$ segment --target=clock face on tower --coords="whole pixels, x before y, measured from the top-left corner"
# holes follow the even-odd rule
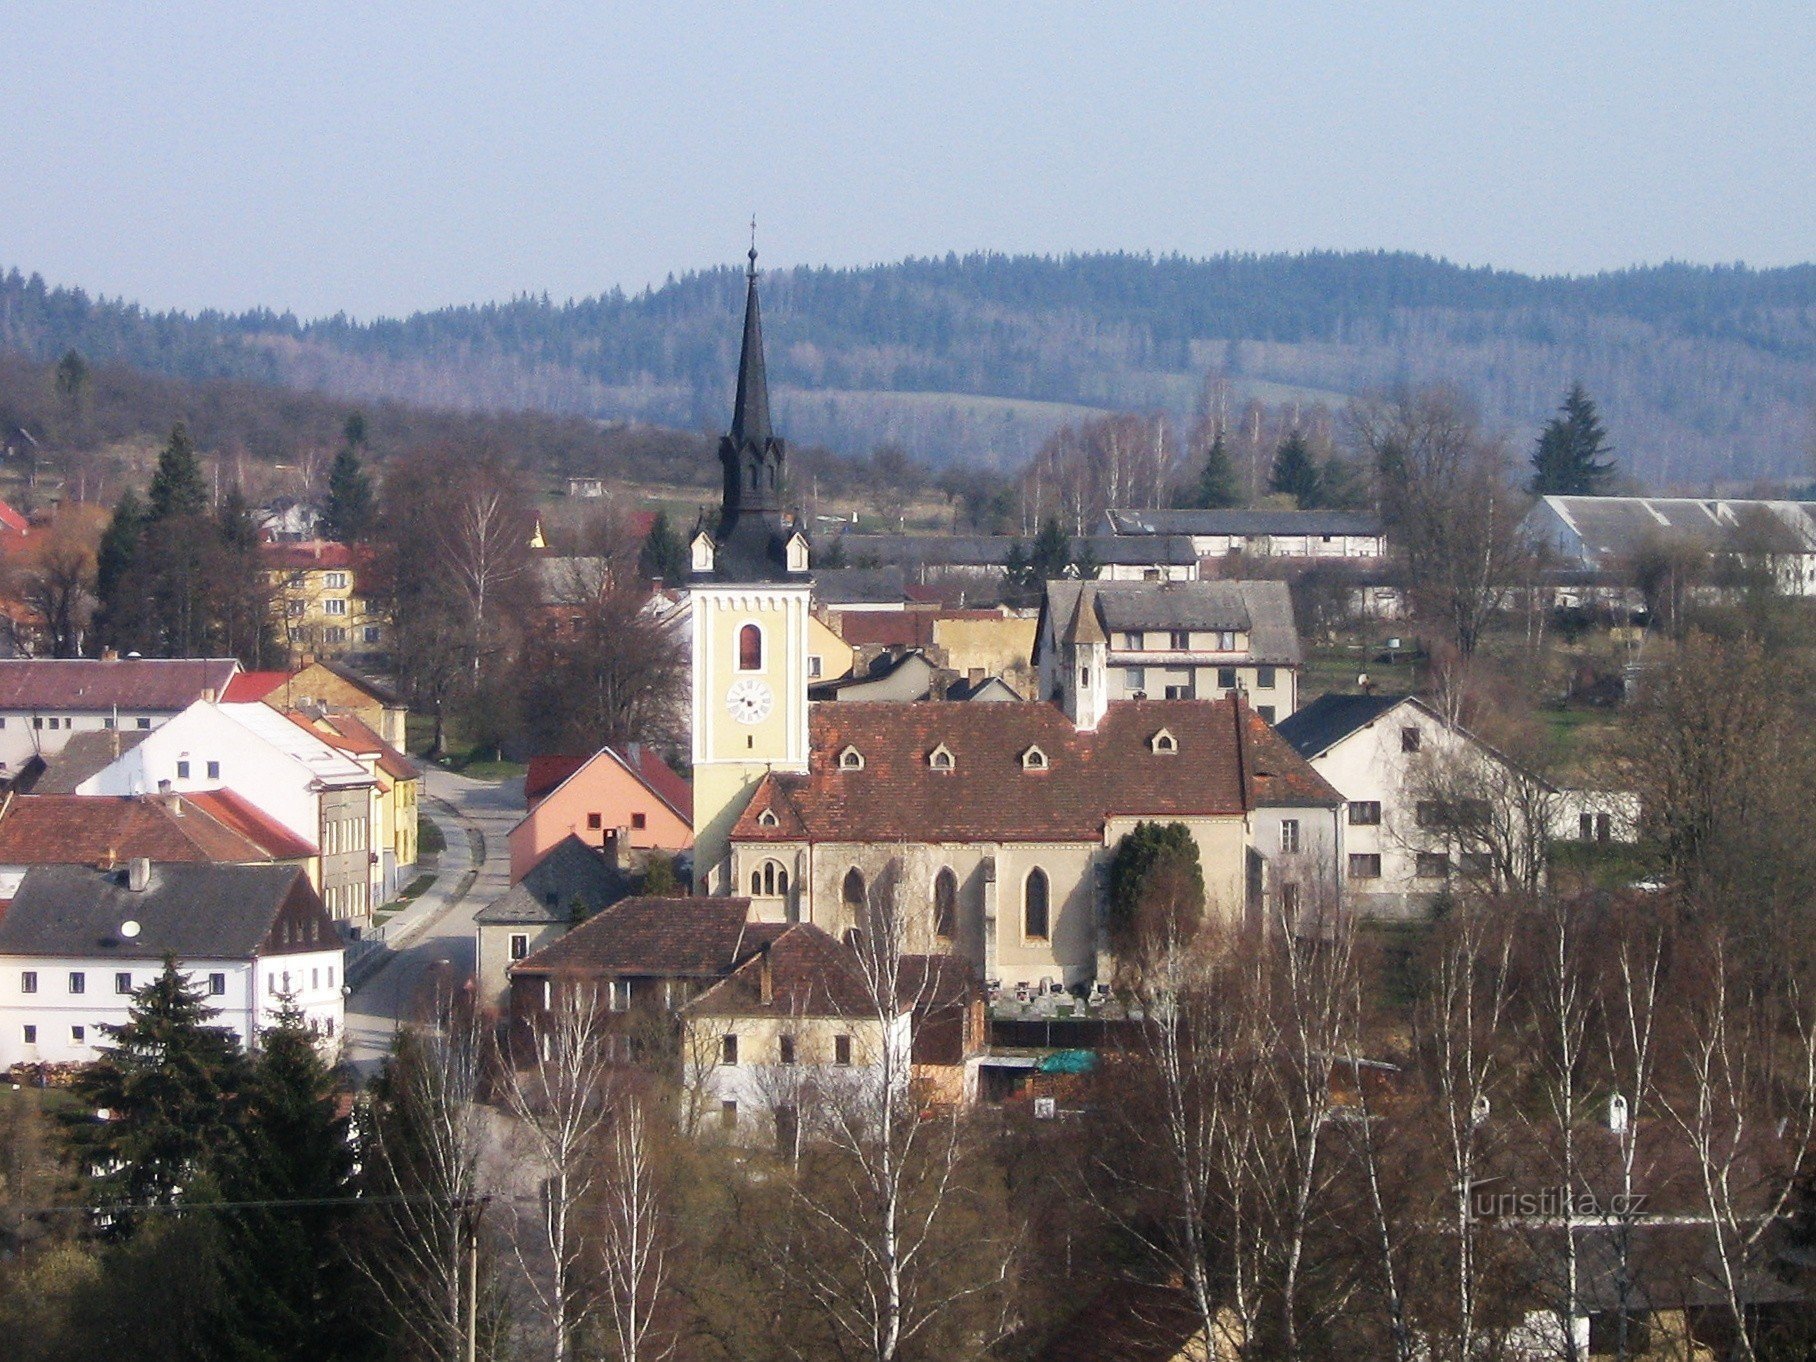
[[[747,677],[734,682],[728,690],[726,700],[727,709],[738,722],[749,725],[759,723],[769,715],[773,707],[774,697],[771,689],[764,681]]]

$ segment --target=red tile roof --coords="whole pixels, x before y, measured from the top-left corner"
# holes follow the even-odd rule
[[[0,501],[0,528],[18,535],[26,535],[29,531],[29,523],[25,517],[7,503]]]
[[[0,659],[0,710],[36,710],[91,712],[112,710],[178,712],[212,691],[217,699],[239,670],[234,659],[123,659]]]
[[[242,671],[229,682],[221,697],[222,701],[228,703],[249,703],[263,700],[291,679],[295,674],[287,671]]]
[[[1097,732],[1079,732],[1057,707],[1038,702],[990,704],[851,702],[817,705],[811,712],[811,774],[765,777],[732,831],[735,841],[1099,841],[1109,817],[1238,816],[1254,808],[1273,805],[1334,806],[1342,797],[1237,696],[1217,701],[1130,701],[1113,704]],[[954,756],[951,770],[935,770],[927,758],[941,744]],[[1176,740],[1176,753],[1156,753],[1152,742],[1163,728]],[[1026,770],[1022,758],[1034,746],[1045,755],[1046,769]],[[840,770],[839,757],[849,747],[862,757],[862,769]]]
[[[877,646],[910,648],[931,646],[933,638],[933,620],[938,617],[932,612],[916,610],[854,610],[836,612],[836,627],[842,639],[851,646]]]
[[[190,793],[188,800],[219,821],[264,849],[273,860],[291,860],[315,856],[318,847],[312,842],[299,836],[234,792],[225,788],[212,791]]]
[[[725,974],[775,934],[779,926],[748,923],[749,898],[631,897],[611,905],[511,968],[512,973],[600,979],[628,976],[670,978],[714,978]]]
[[[691,1013],[721,1016],[777,1015],[791,1017],[829,1016],[852,1017],[875,1016],[876,1008],[854,951],[812,924],[786,924],[764,951],[745,961],[720,982],[702,993],[686,1009]]]
[[[530,757],[526,771],[524,792],[526,803],[532,803],[551,792],[589,761],[588,756],[542,755]]]
[[[267,568],[297,571],[320,569],[359,569],[369,565],[373,557],[372,551],[364,545],[351,546],[333,541],[305,541],[299,542],[265,543],[260,545],[261,558]]]
[[[356,750],[365,753],[377,752],[379,770],[395,779],[416,779],[421,773],[414,761],[387,742],[365,722],[353,714],[341,712],[331,712],[322,720],[329,725]]]
[[[183,796],[108,796],[34,795],[15,798],[0,818],[0,864],[107,864],[143,857],[157,862],[252,863],[296,858],[313,850],[291,851],[281,841],[275,850],[268,839],[249,835],[234,819],[221,817],[206,794]]]
[[[691,824],[693,813],[693,798],[691,784],[670,767],[648,745],[631,744],[622,750],[613,749],[615,756],[654,793]]]

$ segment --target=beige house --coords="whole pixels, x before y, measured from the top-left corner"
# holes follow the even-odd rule
[[[847,1104],[875,1102],[886,1084],[904,1095],[919,1080],[923,1100],[964,1100],[963,1063],[982,1043],[981,1005],[964,963],[949,956],[910,955],[891,961],[868,957],[809,924],[792,924],[775,931],[741,964],[682,1009],[682,1080],[696,1108],[730,1140],[788,1147]]]
[[[1108,975],[1100,877],[1121,838],[1143,819],[1183,822],[1198,841],[1211,913],[1233,922],[1257,918],[1274,906],[1292,911],[1337,881],[1342,798],[1237,696],[1221,701],[1143,701],[1113,705],[1094,730],[1083,729],[1054,706],[1030,701],[987,705],[859,703],[815,706],[811,718],[811,762],[806,775],[773,774],[761,782],[732,830],[730,881],[760,920],[810,923],[837,937],[862,930],[867,914],[889,901],[908,914],[909,948],[962,955],[980,977],[1005,986],[1084,985]]]
[[[1268,723],[1284,719],[1298,707],[1298,677],[1303,658],[1288,585],[1284,581],[1085,582],[1056,580],[1047,583],[1034,654],[1041,697],[1062,699],[1070,712],[1134,698],[1212,699],[1240,691]]]

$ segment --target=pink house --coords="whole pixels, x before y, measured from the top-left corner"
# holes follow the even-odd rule
[[[532,774],[543,778],[526,784],[529,812],[510,832],[511,880],[514,885],[552,849],[571,833],[590,846],[603,846],[611,832],[620,832],[622,849],[680,852],[693,844],[691,786],[645,746],[630,743],[622,752],[607,746],[563,774],[553,762],[532,761]]]

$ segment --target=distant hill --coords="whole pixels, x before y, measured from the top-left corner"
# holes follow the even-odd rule
[[[1055,425],[1096,409],[1168,410],[1185,420],[1208,372],[1222,373],[1238,397],[1339,405],[1348,394],[1400,381],[1451,380],[1475,395],[1490,421],[1525,441],[1579,377],[1602,406],[1625,466],[1647,484],[1698,485],[1805,473],[1816,422],[1816,265],[1756,271],[1742,266],[1661,265],[1577,278],[1539,278],[1397,253],[1316,253],[1195,259],[1114,254],[1054,258],[976,254],[864,268],[778,270],[764,279],[765,322],[780,420],[789,437],[859,455],[888,440],[933,463],[1019,464]],[[743,277],[728,268],[689,275],[634,297],[616,293],[564,304],[534,297],[366,323],[271,314],[153,313],[12,273],[0,278],[0,343],[45,361],[74,346],[87,357],[192,379],[256,379],[367,401],[384,397],[442,407],[547,411],[716,431],[728,417]]]

